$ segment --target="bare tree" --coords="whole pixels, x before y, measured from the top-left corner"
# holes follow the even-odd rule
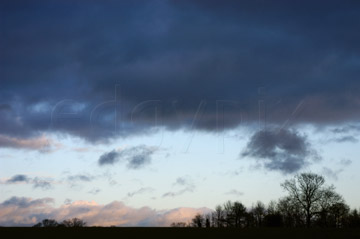
[[[216,205],[215,212],[213,212],[213,220],[216,227],[223,227],[224,217],[224,212],[221,205],[218,205],[217,207]]]
[[[63,226],[68,227],[85,227],[87,223],[82,220],[77,218],[71,218],[73,219],[64,220],[62,223]]]
[[[326,187],[324,184],[325,180],[322,176],[312,173],[303,173],[299,175],[296,175],[293,179],[287,180],[281,185],[289,194],[289,199],[294,203],[298,203],[304,212],[305,216],[306,226],[309,227],[311,226],[311,221],[314,215],[318,214],[321,209],[322,205],[326,204],[325,201],[334,201],[338,198],[338,194],[334,193],[334,186]]]
[[[171,225],[171,227],[186,227],[187,226],[186,222],[173,222]]]
[[[235,225],[235,227],[242,227],[244,219],[246,215],[246,208],[242,203],[238,202],[234,202],[233,206],[232,207],[233,214]]]
[[[255,218],[256,226],[261,227],[262,225],[263,220],[265,216],[265,206],[261,201],[257,201],[257,202],[252,210],[253,213]]]
[[[58,226],[58,222],[56,220],[52,219],[46,219],[42,220],[42,223],[41,223],[43,227],[56,227]]]
[[[199,214],[196,214],[194,218],[193,217],[191,225],[194,227],[200,227],[198,228],[204,227],[204,220],[205,220],[203,215]]]

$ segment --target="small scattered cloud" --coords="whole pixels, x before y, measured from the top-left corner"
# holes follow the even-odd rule
[[[312,148],[305,135],[301,135],[297,131],[288,129],[274,129],[266,129],[256,132],[250,139],[246,147],[240,155],[243,157],[251,157],[257,160],[257,162],[267,170],[279,171],[285,174],[297,172],[307,165],[312,161],[316,161],[321,159],[317,152]]]
[[[338,127],[331,129],[331,133],[332,132],[336,134],[342,134],[356,131],[360,131],[360,125],[356,125],[350,124],[352,125],[341,126],[343,127]]]
[[[241,196],[245,195],[244,194],[244,193],[235,189],[233,189],[229,191],[224,194],[230,195]]]
[[[51,181],[44,179],[36,177],[32,180],[33,186],[35,188],[40,188],[44,190],[47,190],[51,188],[52,186]]]
[[[105,153],[102,155],[100,157],[98,161],[99,165],[106,165],[111,164],[111,165],[118,161],[119,153],[117,151],[113,150],[113,151],[106,153]]]
[[[322,172],[325,176],[333,180],[337,181],[339,177],[340,174],[344,171],[345,171],[346,167],[347,167],[352,164],[352,161],[348,159],[343,159],[339,161],[338,161],[337,165],[341,165],[336,169],[332,169],[328,167],[323,167]]]
[[[101,189],[97,188],[94,188],[89,191],[87,192],[90,194],[96,195],[101,192]]]
[[[150,193],[154,191],[154,189],[150,187],[145,187],[141,188],[135,191],[131,192],[130,192],[126,195],[129,197],[133,197],[133,196],[145,193]]]
[[[99,157],[98,163],[100,166],[107,165],[112,165],[118,162],[123,161],[127,162],[127,167],[130,169],[139,169],[151,163],[152,157],[152,156],[158,149],[155,147],[151,147],[143,145],[138,145],[140,146],[136,146],[119,150],[114,150],[104,154]]]
[[[75,175],[69,175],[67,178],[68,181],[71,182],[80,182],[78,181],[85,182],[90,182],[95,179],[95,176],[82,174],[79,174]]]
[[[192,185],[192,183],[190,179],[188,178],[190,177],[178,177],[173,185],[187,186]]]
[[[174,197],[179,196],[187,192],[192,192],[195,190],[195,186],[190,177],[178,177],[174,183],[173,182],[173,186],[177,187],[181,187],[181,189],[176,191],[170,191],[163,194],[162,197]]]
[[[192,192],[195,190],[192,188],[184,188],[184,189],[176,191],[172,191],[164,193],[162,196],[163,198],[168,197],[174,197],[179,196],[187,192]]]
[[[349,142],[353,143],[357,143],[358,141],[358,139],[356,137],[349,135],[345,136],[339,137],[338,138],[334,138],[332,141],[339,143]]]
[[[344,166],[348,166],[352,164],[352,161],[349,159],[342,159],[339,163]]]
[[[359,140],[355,137],[351,135],[345,135],[343,136],[338,136],[326,139],[325,140],[321,140],[322,143],[333,143],[331,142],[340,143],[357,143]]]
[[[17,174],[19,175],[15,175],[8,179],[4,179],[0,180],[0,183],[9,185],[10,184],[29,184],[33,185],[33,188],[40,188],[44,190],[47,190],[52,188],[53,180],[48,178],[35,177],[33,178],[23,174]]]
[[[333,170],[327,167],[323,167],[322,172],[322,174],[331,179],[337,181],[338,179],[339,174],[344,171],[342,170],[344,169]]]
[[[6,181],[6,182],[10,184],[12,183],[23,182],[27,182],[31,179],[28,176],[21,174],[17,175],[15,175]]]

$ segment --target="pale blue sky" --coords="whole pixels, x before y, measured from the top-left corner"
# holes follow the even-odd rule
[[[212,208],[228,200],[238,200],[249,206],[259,200],[267,203],[271,200],[285,195],[279,184],[294,175],[273,171],[268,171],[260,167],[254,159],[248,158],[242,158],[238,155],[245,148],[249,133],[248,129],[239,128],[228,132],[223,137],[213,133],[196,132],[191,134],[180,131],[163,131],[145,136],[136,136],[129,138],[119,139],[109,144],[90,144],[71,137],[58,137],[52,134],[52,138],[63,145],[55,152],[41,152],[26,150],[1,149],[1,173],[3,181],[15,175],[22,174],[34,177],[46,178],[53,182],[50,189],[35,188],[30,184],[20,184],[1,185],[0,202],[14,195],[36,198],[51,197],[56,199],[56,205],[62,205],[67,198],[74,201],[81,200],[95,201],[104,204],[116,200],[123,201],[128,205],[136,207],[148,206],[158,209],[166,209],[185,206],[192,207],[207,207]],[[359,164],[356,156],[360,154],[358,143],[348,142],[340,143],[328,142],[333,136],[324,130],[317,132],[313,127],[302,127],[302,132],[307,134],[310,141],[323,159],[306,167],[302,171],[311,171],[322,174],[326,177],[327,183],[335,185],[338,191],[352,207],[358,207],[358,200],[360,193],[356,186],[360,181],[358,173]],[[142,144],[159,147],[157,151],[153,154],[151,163],[139,169],[128,169],[124,163],[100,166],[97,161],[102,153],[116,149],[121,149]],[[66,180],[72,175],[85,175],[93,178],[91,182]],[[170,192],[177,193],[188,187],[191,188],[176,196],[162,197],[165,193]],[[179,185],[175,183],[178,178],[184,178],[189,185]],[[337,175],[332,176],[324,171],[324,167],[334,171]],[[141,193],[133,193],[140,189]],[[349,165],[343,165],[346,160]],[[240,194],[233,193],[235,189]],[[129,197],[129,193],[135,194]]]

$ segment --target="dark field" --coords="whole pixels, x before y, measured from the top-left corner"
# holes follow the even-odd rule
[[[172,238],[254,238],[266,238],[307,239],[312,238],[316,239],[321,238],[342,238],[346,239],[355,238],[360,239],[360,229],[295,229],[273,228],[249,229],[226,229],[212,228],[208,229],[186,228],[103,228],[87,227],[89,228],[0,228],[0,235],[13,238],[37,238],[41,237],[48,238],[72,238],[76,237],[81,238],[88,237],[99,238]]]

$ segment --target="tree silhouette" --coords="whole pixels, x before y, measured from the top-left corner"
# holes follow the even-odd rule
[[[324,205],[328,204],[327,207],[337,202],[342,200],[337,193],[334,192],[334,186],[327,187],[324,185],[325,181],[323,177],[319,175],[312,173],[303,173],[299,175],[296,175],[293,179],[287,180],[281,185],[289,194],[288,198],[291,202],[291,204],[300,206],[305,215],[306,226],[309,227],[311,226],[311,222],[314,216],[319,213]]]
[[[85,227],[87,223],[82,220],[77,218],[71,218],[73,219],[64,220],[62,223],[63,226],[68,227]]]
[[[45,219],[43,220],[41,221],[43,222],[40,222],[34,225],[34,227],[58,227],[59,225],[59,224],[56,220],[52,219]]]
[[[219,206],[216,206],[215,211],[213,213],[213,217],[212,217],[214,221],[214,225],[217,227],[223,227],[224,225],[224,212],[221,205],[217,205]]]
[[[197,214],[187,226],[196,227],[241,227],[306,227],[315,226],[341,228],[347,227],[360,228],[360,216],[357,209],[350,211],[349,207],[345,202],[341,195],[335,192],[334,186],[325,186],[325,180],[322,176],[312,173],[304,173],[293,177],[293,179],[287,180],[280,185],[290,194],[288,196],[281,198],[277,201],[271,201],[267,207],[259,201],[249,210],[240,202],[235,202],[227,201],[222,205],[218,205],[213,212],[205,215]],[[186,225],[188,224],[181,224],[173,223],[172,226]]]
[[[204,226],[204,220],[205,220],[203,215],[199,214],[196,214],[194,218],[192,220],[192,226],[194,227],[198,227],[200,228]]]
[[[263,220],[265,216],[265,205],[260,201],[258,201],[255,206],[252,210],[252,214],[253,213],[256,225],[256,226],[261,227],[263,222]]]

